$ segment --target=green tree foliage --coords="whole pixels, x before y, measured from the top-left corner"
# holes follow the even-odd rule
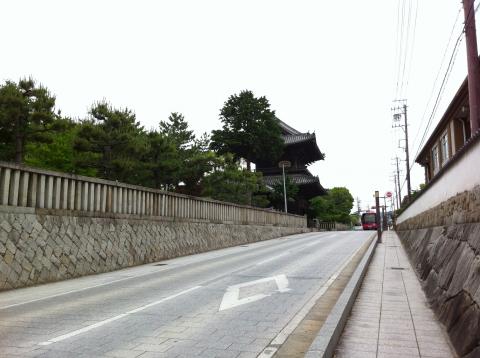
[[[181,189],[180,192],[191,195],[201,195],[203,190],[202,188],[205,175],[213,171],[217,166],[221,165],[221,159],[213,151],[201,149],[202,147],[193,146],[187,153],[183,162],[183,166],[181,170],[181,179],[184,185]]]
[[[354,214],[350,214],[350,221],[352,225],[359,225],[361,224],[360,217],[357,213],[352,213]]]
[[[211,148],[220,154],[231,153],[235,156],[235,159],[243,158],[247,160],[248,169],[250,169],[250,162],[255,162],[259,160],[271,159],[275,160],[281,155],[283,148],[283,141],[281,135],[281,129],[275,116],[275,112],[270,109],[270,105],[268,101],[265,97],[255,97],[251,91],[245,90],[238,95],[231,95],[220,111],[220,118],[223,125],[221,130],[214,130],[212,133],[212,139]]]
[[[73,148],[84,155],[76,162],[80,168],[95,168],[100,177],[111,180],[117,180],[134,184],[141,184],[144,170],[143,164],[139,159],[147,150],[147,139],[142,126],[136,120],[135,114],[130,109],[116,109],[104,101],[94,105],[90,111],[91,118],[82,121]]]
[[[186,149],[192,144],[195,139],[195,137],[192,130],[189,129],[189,126],[182,114],[174,112],[168,117],[168,121],[160,121],[160,133],[164,135],[174,142],[179,149]]]
[[[329,190],[326,196],[318,196],[310,200],[310,209],[312,212],[313,216],[324,222],[338,222],[348,224],[351,222],[350,215],[353,205],[354,200],[348,189],[344,187],[336,187]]]
[[[153,131],[148,134],[149,149],[144,161],[152,173],[155,187],[167,190],[172,190],[186,194],[193,195],[200,195],[202,191],[202,180],[206,174],[212,171],[215,166],[219,165],[219,159],[216,154],[209,149],[210,139],[206,133],[197,139],[190,128],[183,115],[178,113],[173,113],[169,116],[168,121],[160,121],[159,131]]]
[[[260,204],[265,204],[265,200],[262,194],[265,190],[261,178],[261,173],[255,173],[241,168],[231,155],[226,155],[223,159],[223,163],[217,167],[213,172],[204,178],[203,183],[203,195],[217,200],[230,202],[240,204],[248,205],[254,202]],[[254,194],[260,194],[258,197]]]
[[[156,131],[152,131],[147,134],[148,145],[148,149],[143,158],[146,168],[150,173],[150,179],[146,179],[145,185],[165,190],[174,190],[179,181],[180,173],[179,175],[181,161],[180,160],[178,150],[174,142],[170,140],[167,136]]]
[[[0,159],[5,160],[14,161],[19,164],[23,162],[27,143],[49,143],[52,137],[47,134],[52,132],[61,130],[62,121],[58,121],[54,112],[55,98],[45,87],[36,84],[34,80],[30,78],[28,79],[21,79],[18,84],[7,80],[0,88]]]
[[[51,132],[44,135],[49,137],[47,142],[28,142],[25,149],[25,156],[24,161],[26,165],[69,173],[91,176],[96,176],[96,170],[93,168],[79,168],[75,165],[76,159],[82,153],[76,153],[73,148],[74,141],[78,134],[79,127],[76,123],[69,119],[65,119],[59,118],[58,121],[63,121],[62,126],[64,129],[59,132]]]
[[[278,210],[284,210],[284,192],[283,181],[282,181],[272,186],[273,191],[271,191],[269,195],[269,199],[272,205]],[[299,190],[299,188],[287,175],[285,181],[285,185],[287,200],[287,209],[289,204],[290,203],[294,203],[297,197]]]

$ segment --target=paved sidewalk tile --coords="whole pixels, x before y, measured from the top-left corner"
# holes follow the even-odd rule
[[[356,358],[370,357],[375,358],[385,357],[426,358],[437,357],[446,358],[455,357],[443,328],[428,305],[419,281],[395,232],[389,231],[383,234],[383,243],[378,245],[375,253],[340,340],[335,356],[339,358],[343,357]]]

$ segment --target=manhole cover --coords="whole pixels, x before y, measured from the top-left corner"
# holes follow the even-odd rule
[[[160,263],[158,264],[152,265],[155,266],[164,266],[168,264]]]
[[[395,270],[406,270],[406,268],[402,267],[391,267],[388,269]]]

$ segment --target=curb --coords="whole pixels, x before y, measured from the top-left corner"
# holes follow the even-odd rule
[[[354,272],[350,280],[333,308],[329,314],[325,322],[304,357],[307,358],[330,358],[334,356],[335,349],[341,336],[350,312],[352,308],[366,273],[367,269],[375,251],[378,240],[374,238],[367,251]]]

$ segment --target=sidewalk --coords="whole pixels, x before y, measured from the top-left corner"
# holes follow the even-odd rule
[[[428,305],[420,284],[409,262],[405,252],[395,232],[389,231],[383,234],[383,243],[378,245],[375,253],[337,348],[336,358],[368,358],[372,357],[405,358],[425,357],[434,358],[455,357],[443,328]]]

